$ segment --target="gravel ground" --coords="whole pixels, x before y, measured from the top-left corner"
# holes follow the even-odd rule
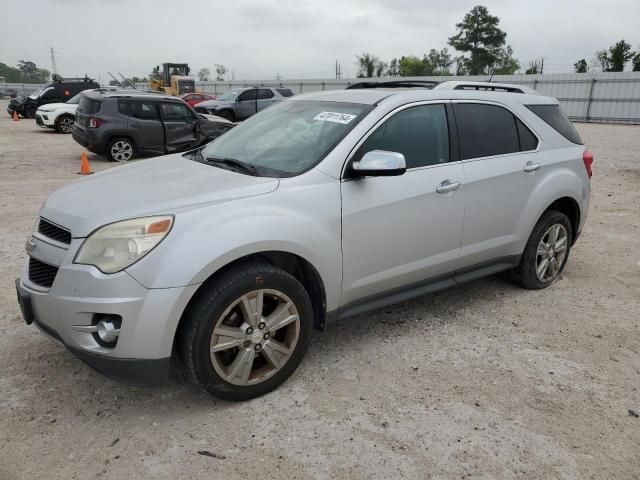
[[[54,342],[21,321],[13,283],[25,260],[24,245],[45,195],[65,182],[77,178],[81,149],[70,137],[37,128],[33,121],[12,122],[4,112],[6,103],[0,103],[0,480],[34,479],[213,478],[397,478],[640,479],[640,340],[640,126],[577,125],[595,155],[592,207],[587,225],[572,254],[560,282],[545,291],[525,291],[495,277],[387,308],[331,326],[327,332],[315,334],[309,353],[296,373],[277,391],[256,400],[235,404],[215,400],[175,375],[165,387],[137,388],[114,383],[90,369]],[[101,158],[91,158],[94,171],[114,166]]]

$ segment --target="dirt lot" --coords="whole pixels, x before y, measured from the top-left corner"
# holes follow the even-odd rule
[[[488,278],[453,290],[398,305],[332,326],[327,332],[315,335],[308,355],[292,378],[274,393],[246,403],[234,404],[214,400],[175,375],[165,387],[137,388],[116,384],[91,369],[21,319],[13,283],[25,260],[24,246],[46,194],[65,182],[76,179],[81,149],[70,137],[38,129],[32,120],[11,121],[0,101],[0,469],[0,479],[177,478],[415,478],[640,479],[640,235],[640,126],[578,125],[581,134],[596,156],[592,207],[586,229],[572,253],[562,279],[550,289],[535,292],[519,289],[498,278]],[[95,171],[114,166],[98,157],[91,162]]]

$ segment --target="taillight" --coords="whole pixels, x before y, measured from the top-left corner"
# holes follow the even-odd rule
[[[583,154],[583,160],[589,179],[591,179],[592,175],[593,154],[588,150],[585,150]]]
[[[97,128],[101,126],[103,122],[101,119],[95,117],[91,117],[89,120],[89,127],[92,128]]]

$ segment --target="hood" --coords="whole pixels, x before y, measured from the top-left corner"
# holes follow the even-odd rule
[[[42,207],[41,216],[71,230],[73,237],[85,237],[98,227],[116,221],[150,215],[178,213],[186,209],[192,209],[265,194],[277,189],[279,182],[278,178],[255,177],[197,162],[183,157],[181,153],[162,157],[141,160],[128,165],[118,166],[72,182],[51,193]]]
[[[20,105],[24,103],[26,98],[27,97],[21,96],[17,96],[17,97],[10,99],[9,104],[10,107],[12,107]]]
[[[50,104],[45,104],[40,106],[37,110],[46,110],[51,111],[58,108],[64,107],[68,107],[73,106],[77,107],[77,105],[64,103],[48,103]]]

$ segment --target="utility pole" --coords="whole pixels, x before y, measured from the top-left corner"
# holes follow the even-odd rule
[[[335,67],[335,71],[336,79],[340,79],[342,75],[341,66],[341,65],[338,60],[336,60]]]
[[[53,47],[51,47],[50,50],[51,59],[52,67],[52,77],[55,75],[57,75],[57,69],[55,60],[55,56]]]

